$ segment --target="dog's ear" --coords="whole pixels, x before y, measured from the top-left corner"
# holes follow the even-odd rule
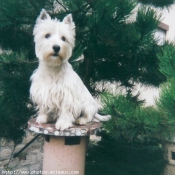
[[[66,16],[63,20],[64,23],[67,24],[72,25],[70,24],[74,23],[72,17],[72,15],[70,14]]]
[[[41,21],[42,20],[51,19],[51,18],[47,12],[43,9],[42,10],[40,13],[39,17],[37,18],[37,22]]]

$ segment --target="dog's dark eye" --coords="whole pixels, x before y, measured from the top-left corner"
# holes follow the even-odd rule
[[[51,35],[50,34],[46,34],[45,37],[45,38],[49,38]]]
[[[61,38],[64,42],[66,39],[63,35]]]

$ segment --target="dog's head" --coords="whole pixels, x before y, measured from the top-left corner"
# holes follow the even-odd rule
[[[36,55],[40,61],[43,61],[49,65],[55,66],[59,66],[70,58],[72,54],[72,50],[74,46],[75,40],[75,25],[72,19],[72,15],[70,14],[65,17],[62,22],[56,19],[50,19],[52,18],[48,15],[44,9],[43,9],[37,19],[33,34],[34,34],[35,48]]]

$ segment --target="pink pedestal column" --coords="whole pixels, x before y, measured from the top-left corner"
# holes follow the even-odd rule
[[[36,119],[32,119],[28,121],[28,129],[36,133],[43,134],[44,137],[45,135],[44,151],[43,164],[43,175],[46,174],[63,175],[61,174],[68,175],[73,174],[84,175],[85,163],[85,158],[86,150],[89,138],[90,135],[94,135],[97,130],[101,127],[101,123],[89,123],[85,126],[80,126],[76,125],[70,128],[63,131],[58,131],[55,127],[55,123],[41,124],[36,123]]]
[[[43,171],[46,171],[48,175],[49,174],[67,174],[65,175],[75,174],[84,175],[85,162],[86,146],[87,148],[88,137],[84,136],[85,137],[81,137],[80,144],[70,145],[65,145],[65,137],[61,137],[51,136],[49,142],[45,141],[44,146],[43,168]]]

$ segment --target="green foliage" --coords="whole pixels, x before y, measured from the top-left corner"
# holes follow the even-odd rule
[[[160,64],[160,71],[167,77],[168,81],[160,86],[160,98],[156,102],[156,108],[150,107],[144,108],[140,104],[136,105],[136,101],[130,100],[134,98],[129,95],[126,96],[122,95],[113,95],[108,93],[104,93],[102,97],[103,108],[103,112],[106,113],[111,114],[112,119],[104,125],[105,127],[114,138],[120,139],[136,141],[148,141],[153,138],[158,140],[171,138],[174,137],[175,129],[175,120],[174,116],[175,112],[175,56],[174,58],[175,52],[175,48],[173,44],[164,44],[162,51],[157,55],[160,61],[159,66]]]
[[[0,55],[0,107],[1,105],[0,112],[0,137],[4,137],[9,140],[13,140],[15,143],[19,143],[21,140],[23,135],[25,134],[24,129],[25,129],[27,125],[27,121],[32,113],[27,107],[27,106],[30,102],[29,101],[29,87],[30,85],[29,78],[35,65],[34,63],[30,63],[26,58],[26,55],[22,52],[18,54],[10,52],[11,53],[5,53]]]
[[[167,7],[167,8],[171,6],[173,3],[174,5],[174,0],[137,0],[140,2],[144,4],[150,4],[156,7],[161,7],[159,8]]]
[[[170,44],[166,44],[162,50],[162,53],[158,55],[158,57],[160,61],[160,70],[167,78],[167,82],[161,85],[160,90],[160,96],[156,103],[158,109],[162,115],[163,116],[166,118],[167,118],[167,125],[169,125],[171,126],[171,130],[170,131],[173,136],[175,132],[175,127],[174,129],[175,123],[175,116],[174,118],[175,112],[175,55],[175,47],[172,43]]]
[[[26,106],[28,102],[29,90],[29,78],[37,64],[31,63],[35,58],[33,36],[33,29],[36,19],[42,8],[46,9],[51,16],[62,20],[65,15],[72,13],[76,26],[76,46],[70,60],[87,87],[91,92],[95,92],[95,87],[98,82],[105,81],[113,81],[121,83],[125,87],[132,87],[135,82],[140,82],[149,85],[159,85],[165,78],[158,68],[158,62],[157,55],[161,50],[154,38],[154,33],[160,19],[151,8],[145,8],[141,7],[136,15],[137,21],[131,19],[137,4],[138,0],[107,0],[109,1],[101,0],[66,0],[62,1],[56,0],[0,0],[0,45],[2,49],[10,50],[12,54],[0,55],[0,101],[1,107],[0,111],[2,115],[0,117],[0,137],[5,137],[18,142],[23,132],[24,126],[30,114]],[[84,60],[80,62],[75,62],[76,58],[82,55],[83,52]],[[54,9],[56,4],[62,8],[59,10]],[[21,50],[26,51],[25,55],[19,54]]]
[[[156,104],[157,104],[159,111],[161,111],[162,115],[164,115],[168,118],[172,120],[174,120],[172,124],[173,125],[175,125],[175,116],[174,118],[175,112],[175,81],[173,80],[171,80],[161,86],[160,94],[160,98],[158,99]]]
[[[146,35],[145,34],[149,35],[149,34],[153,35],[152,31],[154,31],[157,27],[160,21],[161,17],[160,15],[156,14],[154,10],[150,7],[144,6],[142,5],[138,10],[138,11],[136,19],[137,30],[141,35],[141,37]],[[158,20],[155,20],[156,19]],[[150,24],[152,25],[149,25]]]
[[[82,65],[80,65],[80,69],[85,71],[80,74],[86,76],[82,77],[85,83],[90,90],[90,86],[99,81],[114,81],[121,82],[125,86],[132,86],[131,82],[141,82],[141,83],[158,85],[163,79],[163,76],[159,73],[158,68],[157,59],[155,53],[159,52],[159,47],[154,39],[154,31],[158,24],[160,17],[156,15],[154,11],[150,8],[140,7],[140,8],[137,14],[136,21],[129,20],[128,18],[132,13],[137,4],[133,1],[128,2],[118,1],[117,0],[116,4],[112,1],[110,9],[105,7],[107,6],[97,5],[98,6],[93,5],[93,13],[89,13],[87,27],[88,31],[86,36],[88,37],[86,38],[83,37],[83,42],[82,44],[86,43],[84,54],[85,59]],[[103,9],[103,13],[99,16],[95,15],[100,13]],[[116,13],[112,12],[116,11]]]
[[[123,140],[110,139],[108,135],[103,135],[102,140],[96,145],[92,144],[88,150],[88,155],[86,158],[86,169],[85,174],[88,175],[107,175],[105,174],[114,175],[160,175],[163,171],[166,164],[166,161],[164,160],[162,147],[155,142],[150,142],[149,144],[143,143],[139,143],[123,142]]]
[[[167,117],[163,116],[161,111],[153,107],[144,107],[140,105],[136,105],[136,103],[132,101],[130,97],[122,95],[113,95],[109,93],[105,93],[101,96],[102,100],[103,108],[102,112],[105,113],[109,114],[113,117],[108,122],[104,123],[104,126],[111,136],[117,139],[122,139],[127,141],[140,142],[148,142],[153,139],[157,140],[159,142],[163,139],[174,136],[173,132],[175,128],[175,122],[174,118]],[[174,110],[174,108],[172,112],[173,114]]]
[[[0,44],[4,48],[9,48],[16,51],[22,48],[28,50],[28,55],[30,59],[34,58],[34,46],[32,32],[35,21],[42,8],[46,9],[52,17],[56,17],[62,20],[66,14],[72,13],[76,26],[76,48],[71,60],[75,60],[78,55],[84,54],[84,60],[82,63],[76,64],[76,71],[79,73],[88,89],[94,92],[95,84],[100,81],[115,81],[120,82],[125,86],[132,87],[133,82],[139,82],[151,85],[159,85],[160,82],[164,81],[164,78],[158,70],[157,58],[156,53],[159,52],[159,48],[153,36],[159,22],[160,17],[150,8],[140,7],[135,21],[129,19],[137,5],[137,0],[131,0],[115,1],[111,0],[105,1],[101,0],[97,1],[72,0],[56,1],[40,1],[28,0],[22,1],[2,0],[0,8],[0,35],[1,39]],[[62,9],[58,11],[54,10],[54,4],[59,4]]]
[[[170,79],[173,78],[175,79],[175,47],[173,43],[168,44],[168,43],[162,48],[162,52],[158,54],[158,57],[160,62],[159,64],[160,70],[166,77]]]

